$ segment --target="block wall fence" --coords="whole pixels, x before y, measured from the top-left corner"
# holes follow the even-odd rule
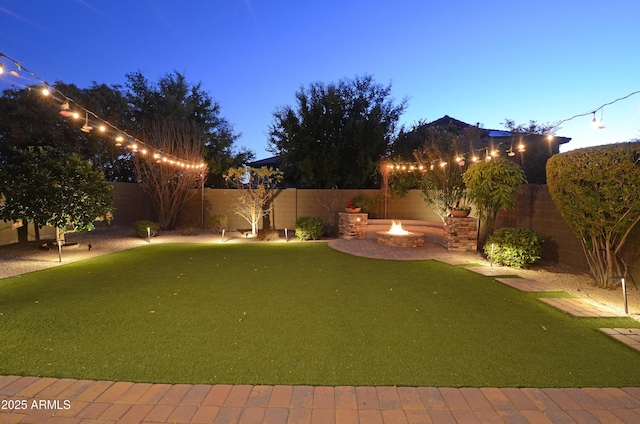
[[[580,242],[562,218],[550,197],[546,185],[523,185],[520,191],[515,210],[499,213],[496,228],[515,226],[534,230],[546,237],[543,260],[568,266],[588,273],[588,267]],[[294,228],[298,216],[316,216],[332,224],[337,230],[338,220],[337,212],[343,211],[350,199],[362,193],[374,198],[381,196],[379,190],[314,190],[293,188],[280,190],[275,197],[271,210],[270,224],[275,229]],[[210,216],[216,214],[225,214],[229,217],[228,229],[248,229],[250,225],[232,212],[236,197],[233,190],[204,188],[204,190],[193,190],[177,221],[177,228],[186,227],[202,228],[203,219],[206,225]],[[157,221],[151,198],[136,184],[112,182],[115,208],[113,224],[126,226],[143,219]],[[388,199],[385,218],[382,201],[374,213],[370,215],[369,219],[382,218],[404,220],[442,221],[426,204],[419,190],[412,190],[403,198],[393,196]],[[635,283],[640,285],[640,227],[637,226],[628,238],[623,254]],[[11,223],[0,222],[0,245],[18,242],[17,230],[13,229]],[[53,229],[46,227],[41,230],[41,238],[53,238]],[[34,232],[31,225],[28,229],[29,240],[34,240]],[[481,241],[485,237],[486,229],[480,224]]]

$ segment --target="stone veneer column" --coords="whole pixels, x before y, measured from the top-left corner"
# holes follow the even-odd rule
[[[446,217],[444,224],[444,242],[445,246],[448,250],[467,251],[477,251],[477,222],[476,218],[462,218]]]
[[[340,239],[341,238],[349,240],[354,239],[366,239],[366,229],[368,221],[368,213],[344,213],[339,213],[339,219],[338,226]]]

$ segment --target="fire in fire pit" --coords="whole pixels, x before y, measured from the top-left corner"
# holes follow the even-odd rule
[[[392,221],[392,227],[387,231],[381,231],[377,232],[377,242],[381,245],[395,247],[419,247],[424,245],[424,233],[410,232],[403,229],[400,221]]]
[[[402,228],[402,225],[400,221],[398,221],[392,220],[392,224],[390,229],[388,232],[389,234],[398,235],[407,235],[411,233],[407,231]]]

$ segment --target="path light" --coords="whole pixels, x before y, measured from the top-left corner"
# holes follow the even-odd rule
[[[621,280],[622,286],[623,296],[624,308],[625,314],[629,315],[628,314],[628,303],[627,298],[626,285],[624,276],[612,276],[611,278],[615,280]]]
[[[284,229],[285,235],[285,241],[288,242],[288,229],[286,228]]]
[[[222,232],[221,241],[223,244],[225,235],[225,230],[223,227]]]
[[[150,227],[147,227],[147,233],[148,239],[148,243],[150,243],[151,234],[150,231]]]

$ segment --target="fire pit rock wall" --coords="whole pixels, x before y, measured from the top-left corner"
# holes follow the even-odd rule
[[[387,246],[392,247],[400,247],[404,248],[415,247],[419,247],[424,246],[424,233],[417,233],[411,232],[408,234],[392,234],[386,231],[380,231],[376,233],[377,235],[377,241],[379,245]]]
[[[338,226],[340,238],[347,239],[347,240],[356,239],[362,240],[366,239],[367,231],[368,213],[339,213]]]

